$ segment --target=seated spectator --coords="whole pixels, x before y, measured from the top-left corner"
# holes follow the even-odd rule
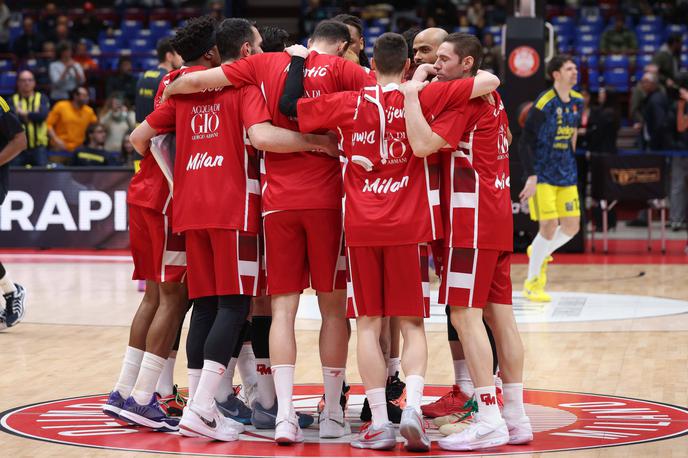
[[[632,54],[636,52],[638,48],[636,36],[631,30],[627,28],[622,15],[616,15],[613,26],[610,26],[602,35],[600,43],[600,50],[606,54]]]
[[[119,155],[116,159],[116,164],[122,166],[130,167],[134,167],[134,162],[140,159],[130,140],[131,131],[125,134],[123,138]]]
[[[0,0],[0,53],[5,53],[9,52],[10,48],[10,24],[11,14],[10,10],[6,4],[5,0]]]
[[[486,70],[501,77],[502,73],[502,59],[501,48],[494,43],[494,36],[487,32],[483,37],[483,57],[480,69]]]
[[[104,26],[103,22],[96,17],[94,13],[94,7],[93,3],[86,1],[83,6],[84,13],[79,16],[72,26],[72,31],[75,37],[84,38],[89,40],[94,43],[98,42],[99,35]]]
[[[74,53],[74,60],[83,68],[84,72],[98,71],[98,63],[92,58],[88,49],[88,42],[82,39],[76,45]]]
[[[53,101],[63,100],[69,98],[69,93],[80,85],[86,81],[85,75],[83,69],[80,64],[73,60],[71,44],[64,41],[58,44],[56,51],[58,59],[50,64],[49,71],[52,90],[50,96]]]
[[[88,105],[89,99],[89,92],[86,87],[80,86],[70,92],[70,100],[64,100],[56,103],[50,112],[46,121],[48,129],[48,133],[53,146],[53,150],[58,151],[73,151],[76,147],[84,142],[87,125],[97,122],[97,117],[93,109]]]
[[[117,73],[108,77],[106,81],[106,86],[105,91],[106,97],[111,97],[112,95],[119,94],[123,96],[127,104],[131,105],[134,103],[136,92],[137,77],[131,73],[133,69],[131,58],[127,56],[120,57],[118,64]]]
[[[14,41],[12,48],[13,51],[19,59],[25,59],[33,56],[41,50],[43,39],[34,29],[34,22],[32,18],[26,15],[23,20],[23,33]]]
[[[57,20],[58,16],[56,3],[50,2],[44,5],[41,11],[40,16],[38,20],[38,31],[40,35],[46,39],[52,38],[55,29],[57,24]]]
[[[673,34],[668,37],[667,41],[658,51],[653,58],[653,62],[659,67],[659,79],[660,83],[669,88],[675,87],[675,79],[678,74],[680,66],[680,57],[682,46],[682,38],[680,34]]]
[[[54,43],[50,41],[45,41],[42,46],[42,50],[36,57],[36,63],[34,69],[34,73],[38,86],[49,92],[51,83],[49,69],[51,63],[56,60],[56,47]]]
[[[51,37],[51,40],[57,43],[64,42],[62,41],[69,42],[71,38],[70,27],[68,23],[58,23],[56,27],[54,32]],[[67,19],[64,15],[59,17],[62,18]]]
[[[265,52],[282,52],[287,46],[289,38],[289,33],[285,30],[276,26],[264,26],[259,28],[259,32],[262,38],[261,49]]]
[[[36,91],[36,81],[32,72],[25,70],[19,73],[17,80],[18,91],[9,100],[12,109],[19,119],[23,126],[27,137],[27,149],[10,163],[14,166],[47,166],[47,155],[48,137],[46,121],[49,110],[49,101],[47,96]]]
[[[484,27],[485,23],[485,10],[482,4],[482,0],[473,0],[467,11],[466,16],[470,25],[480,30]]]
[[[120,150],[123,136],[129,131],[136,127],[135,115],[133,110],[129,110],[119,95],[109,97],[100,113],[100,123],[106,127],[107,131],[107,136],[105,142],[105,148],[107,151],[116,152]]]
[[[73,159],[71,165],[76,166],[102,166],[113,165],[111,158],[111,154],[104,149],[104,144],[107,133],[106,127],[99,123],[93,123],[87,126],[85,134],[86,139],[83,145],[78,146],[74,151]]]
[[[506,22],[508,8],[506,0],[496,0],[494,7],[489,10],[486,15],[486,19],[487,25],[492,26],[505,24]]]
[[[642,108],[643,123],[641,140],[645,149],[656,150],[668,149],[672,147],[672,137],[673,129],[669,130],[667,128],[668,113],[670,106],[667,95],[660,88],[659,79],[657,75],[652,73],[645,73],[641,79],[641,83],[643,91],[646,95]]]

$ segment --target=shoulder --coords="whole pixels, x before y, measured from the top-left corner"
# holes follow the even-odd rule
[[[580,92],[573,90],[571,90],[570,93],[571,99],[577,102],[582,102],[583,100],[583,96]]]
[[[3,112],[9,112],[10,110],[10,108],[8,104],[5,100],[4,98],[0,97],[0,108],[1,108]]]
[[[552,87],[551,89],[545,91],[539,95],[536,99],[534,103],[535,108],[542,111],[546,109],[546,108],[552,101],[552,100],[556,99],[556,93]]]

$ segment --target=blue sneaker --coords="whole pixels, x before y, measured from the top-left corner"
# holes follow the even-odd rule
[[[217,402],[218,410],[225,416],[245,425],[251,424],[251,418],[252,412],[236,395],[236,393],[231,393],[224,402]]]
[[[160,406],[156,394],[153,394],[150,401],[147,405],[141,405],[136,402],[133,397],[129,397],[126,401],[119,415],[121,419],[132,422],[137,425],[146,427],[163,432],[174,432],[179,430],[179,418],[168,417]]]
[[[102,406],[102,412],[106,415],[118,420],[121,420],[120,413],[125,404],[125,400],[118,391],[112,391],[109,395],[107,402]]]
[[[270,409],[265,409],[256,399],[251,416],[251,422],[256,429],[275,429],[277,409],[277,399]],[[314,423],[314,417],[305,413],[297,412],[298,422],[300,428],[306,428]]]

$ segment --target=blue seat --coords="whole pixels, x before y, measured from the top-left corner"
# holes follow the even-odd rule
[[[121,44],[119,40],[114,38],[107,38],[100,40],[99,45],[101,52],[107,53],[116,52],[121,49]]]
[[[640,23],[636,28],[636,33],[637,35],[646,34],[651,34],[658,33],[661,29],[662,28],[652,23],[648,24],[644,24]]]
[[[0,90],[4,91],[8,89],[12,92],[14,92],[16,88],[16,84],[17,74],[15,71],[7,71],[0,74]]]
[[[367,36],[379,36],[385,32],[385,31],[382,27],[378,26],[371,26],[366,29],[365,34]]]
[[[653,56],[648,54],[639,54],[636,59],[636,67],[640,69],[641,70],[647,65],[651,63],[652,61]]]
[[[628,92],[629,88],[629,79],[628,72],[624,69],[616,68],[612,69],[605,70],[603,78],[606,86],[614,89],[619,92]]]
[[[647,24],[651,24],[658,28],[662,28],[663,24],[661,17],[657,16],[641,16],[640,19],[639,23],[640,25]]]
[[[587,28],[590,32],[599,33],[603,30],[605,26],[604,19],[600,16],[596,16],[594,17],[581,19],[578,25],[577,30],[583,32],[582,28]]]
[[[153,35],[150,29],[139,29],[136,34],[136,38],[152,40],[153,39]]]
[[[0,71],[5,72],[6,72],[12,69],[13,68],[13,64],[12,61],[8,60],[0,60]]]
[[[588,73],[588,88],[590,92],[598,92],[600,87],[600,78],[599,71],[595,70],[589,70]]]
[[[157,67],[158,63],[158,59],[155,57],[149,57],[141,56],[133,59],[132,63],[134,70],[145,70]]]
[[[577,31],[582,34],[599,34],[600,30],[596,25],[588,24],[581,24],[577,27]]]
[[[583,56],[587,56],[591,55],[596,54],[598,50],[598,46],[586,45],[580,45],[576,47],[576,54]]]
[[[168,21],[164,20],[154,20],[156,21],[151,21],[149,25],[150,31],[152,35],[158,38],[162,37],[168,34],[172,27]]]
[[[640,45],[639,50],[640,52],[648,54],[654,54],[659,50],[660,46],[660,45],[653,43],[645,43],[647,44]]]
[[[623,69],[627,71],[629,67],[630,61],[629,57],[625,55],[610,55],[605,58],[604,63],[605,69]]]
[[[136,34],[139,30],[143,28],[141,22],[134,20],[124,20],[121,24],[120,29],[125,36],[131,36]]]
[[[596,46],[599,45],[599,36],[594,34],[581,34],[577,35],[577,44],[582,45]]]
[[[376,27],[380,27],[384,29],[388,29],[390,25],[391,22],[389,18],[376,18],[378,19],[373,19],[370,23],[371,26]]]
[[[680,24],[670,24],[665,27],[665,32],[667,37],[674,34],[679,34],[683,36],[685,41],[686,37],[685,35],[688,33],[688,28],[686,25]]]
[[[680,66],[682,71],[688,71],[688,54],[685,53],[681,55],[680,62]]]
[[[484,29],[483,30],[488,33],[495,35],[497,35],[495,34],[501,35],[502,31],[502,27],[498,25],[493,25],[495,26],[489,26]]]
[[[154,46],[151,39],[138,38],[129,41],[129,46],[132,52],[147,52],[154,48]]]
[[[597,55],[589,55],[586,60],[589,71],[596,70],[599,68],[599,56]]]
[[[461,27],[462,26],[458,26],[453,29],[453,32],[463,33],[475,35],[477,31],[475,27],[471,26],[467,26]]]
[[[662,44],[663,38],[660,34],[640,34],[638,37],[638,42],[640,46],[647,44],[653,44],[659,46]]]

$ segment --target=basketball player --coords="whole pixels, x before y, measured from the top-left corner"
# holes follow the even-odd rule
[[[133,178],[128,191],[128,202],[130,210],[130,239],[135,269],[133,278],[147,280],[144,297],[132,323],[129,342],[119,378],[102,411],[116,418],[121,417],[138,425],[165,431],[177,431],[178,417],[182,415],[183,402],[171,388],[176,351],[169,356],[171,346],[178,348],[180,323],[188,308],[187,291],[183,282],[186,274],[186,257],[184,236],[171,230],[173,203],[168,183],[152,155],[147,153],[142,160],[140,170]],[[208,16],[190,20],[174,37],[172,44],[184,60],[185,66],[180,73],[207,68],[221,64],[214,46],[214,21]],[[161,91],[180,71],[174,70],[164,76],[154,100],[155,106],[159,105]],[[164,379],[170,380],[164,385],[158,382]]]
[[[524,410],[522,393],[523,347],[516,325],[511,304],[510,262],[512,246],[512,218],[509,189],[508,143],[509,139],[508,122],[499,94],[493,92],[494,104],[478,99],[471,101],[462,116],[456,117],[453,129],[461,136],[461,141],[450,145],[452,152],[443,155],[443,197],[445,216],[445,251],[439,302],[449,305],[451,321],[460,336],[474,388],[478,411],[466,429],[439,440],[440,447],[447,450],[474,450],[506,444],[522,444],[532,440],[532,429]],[[438,49],[438,59],[434,67],[440,81],[457,80],[477,73],[480,64],[481,44],[474,35],[450,34]],[[405,108],[409,139],[415,154],[422,157],[431,154],[446,145],[443,139],[431,131],[422,114],[418,96],[410,90],[405,93]],[[494,332],[504,380],[504,420],[499,410],[492,370],[492,357],[489,340],[483,322],[483,310],[486,322]]]
[[[340,344],[348,338],[345,297],[345,279],[341,214],[342,183],[339,160],[308,152],[292,155],[277,155],[268,149],[264,154],[264,173],[261,177],[266,253],[267,293],[272,296],[272,324],[270,330],[270,360],[278,401],[262,399],[254,407],[252,422],[256,427],[276,427],[275,438],[280,443],[301,442],[303,438],[292,404],[294,369],[296,350],[294,324],[301,291],[310,286],[317,291],[322,321],[319,341],[325,392],[325,408],[319,419],[321,437],[341,437],[349,432],[340,400],[345,373],[347,346]],[[188,93],[211,87],[257,85],[263,92],[275,125],[299,131],[296,123],[280,113],[278,107],[290,61],[289,55],[284,53],[270,53],[243,59],[231,65],[182,78],[167,88],[166,94]],[[351,37],[347,25],[334,21],[321,21],[310,39],[310,53],[306,61],[306,94],[311,97],[344,90],[359,90],[371,80],[361,67],[340,57],[346,50]]]
[[[345,227],[348,261],[348,316],[356,318],[358,362],[360,372],[372,412],[372,423],[363,427],[351,445],[357,448],[390,449],[396,446],[395,434],[386,409],[384,360],[379,341],[383,316],[398,316],[404,340],[402,365],[407,378],[407,404],[402,414],[400,432],[407,439],[406,448],[411,451],[429,451],[430,443],[424,428],[420,408],[427,362],[427,349],[423,321],[429,311],[427,253],[425,242],[438,238],[441,228],[438,205],[432,203],[439,200],[438,180],[431,180],[432,169],[427,160],[414,157],[406,139],[402,93],[399,86],[410,64],[405,40],[400,34],[387,33],[376,39],[372,69],[376,71],[378,84],[361,90],[325,95],[315,99],[305,98],[298,100],[299,128],[305,132],[327,129],[338,132],[349,163],[345,172]],[[451,129],[455,118],[470,97],[485,94],[496,88],[499,82],[493,75],[485,74],[476,79],[466,80],[436,84],[423,94],[424,115],[432,120],[432,130],[453,142]],[[303,93],[303,59],[293,58],[281,107],[285,115],[297,112],[295,96]]]
[[[216,407],[215,396],[249,310],[250,298],[257,293],[259,255],[257,237],[260,201],[256,170],[248,170],[249,159],[244,143],[244,129],[254,146],[278,152],[289,152],[324,148],[335,149],[328,137],[320,136],[305,137],[291,131],[274,127],[269,124],[270,117],[259,89],[250,85],[244,89],[222,88],[172,99],[158,108],[132,134],[132,143],[142,149],[157,132],[175,127],[177,134],[177,155],[175,161],[175,210],[174,229],[187,234],[189,296],[195,300],[189,339],[204,343],[203,371],[197,387],[184,411],[179,427],[183,435],[192,437],[201,436],[224,441],[236,441],[244,425],[223,416]],[[259,52],[261,40],[256,28],[244,19],[227,19],[220,23],[216,35],[222,60],[228,62]]]
[[[21,123],[14,113],[10,112],[10,107],[4,99],[0,96],[0,206],[4,202],[9,186],[9,164],[12,160],[27,148],[27,140]],[[25,289],[20,285],[12,282],[8,275],[4,266],[0,262],[0,292],[3,296],[5,301],[5,307],[0,310],[0,331],[15,325],[22,320],[25,312],[24,303],[26,295]]]
[[[553,87],[539,95],[528,115],[519,145],[521,159],[528,178],[519,196],[523,202],[528,201],[531,219],[539,222],[539,231],[528,250],[529,260],[528,273],[524,285],[524,297],[536,302],[549,302],[552,298],[545,292],[547,264],[552,260],[551,254],[574,237],[580,228],[580,205],[577,187],[577,168],[574,155],[578,128],[583,108],[583,96],[572,89],[577,82],[577,66],[569,56],[557,55],[547,65],[548,76],[554,81]]]

